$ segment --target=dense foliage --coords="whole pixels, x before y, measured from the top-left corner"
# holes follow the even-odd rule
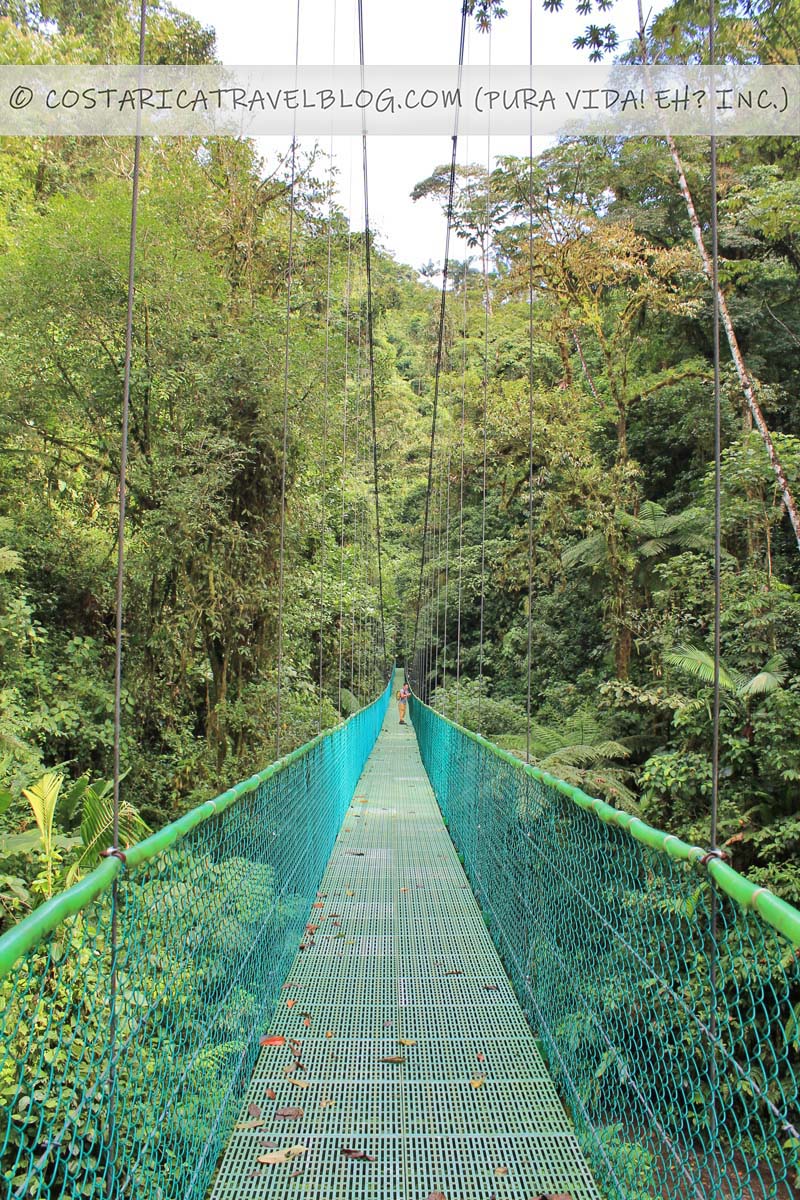
[[[710,781],[709,653],[712,610],[713,427],[710,295],[668,148],[657,139],[563,142],[536,157],[460,168],[454,225],[463,253],[450,269],[423,607],[417,630],[416,684],[454,716],[525,754],[528,638],[531,646],[531,756],[550,770],[695,841],[707,842]],[[301,155],[296,189],[288,375],[284,380],[290,201],[287,162],[262,163],[249,143],[171,139],[145,144],[136,291],[125,613],[124,786],[139,818],[153,828],[268,760],[275,753],[281,491],[286,488],[281,750],[297,745],[377,692],[383,674],[371,470],[363,241],[331,199],[329,166],[318,154]],[[117,490],[131,151],[127,141],[6,139],[0,148],[0,721],[4,794],[0,899],[9,920],[35,902],[40,847],[25,792],[51,768],[73,782],[110,774]],[[800,558],[773,474],[726,351],[723,356],[723,683],[721,833],[735,866],[800,902],[798,787],[800,780]],[[756,139],[721,146],[721,279],[740,344],[790,484],[800,490],[800,442],[797,432],[800,195],[791,140]],[[389,657],[412,658],[438,327],[438,295],[432,281],[375,249],[375,369]],[[0,24],[0,61],[130,61],[136,36],[125,4],[106,0],[96,4],[6,5]],[[800,7],[794,0],[754,22],[734,4],[722,13],[727,54],[791,60]],[[150,14],[149,61],[210,61],[214,35],[164,2]],[[658,57],[696,54],[695,18],[682,1],[654,23],[651,48]],[[708,222],[708,152],[701,141],[679,147],[702,225]],[[58,821],[60,882],[82,854],[79,809]],[[414,192],[421,204],[445,198],[448,174],[434,164]],[[498,3],[473,4],[478,23],[500,14]],[[284,481],[282,412],[286,396],[290,420]],[[528,454],[532,388],[533,469]]]

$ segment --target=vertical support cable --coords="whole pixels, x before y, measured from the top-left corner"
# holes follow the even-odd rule
[[[448,618],[450,577],[450,549],[451,485],[451,448],[448,447],[446,474],[447,483],[446,500],[445,535],[445,561],[443,631],[442,664],[442,700],[441,711],[446,712],[448,652]]]
[[[712,762],[712,796],[710,820],[710,849],[717,852],[718,824],[720,734],[721,588],[721,398],[720,375],[720,321],[718,217],[717,141],[714,129],[714,113],[712,108],[712,131],[710,139],[710,217],[712,248],[712,269],[714,406],[714,654]],[[710,1012],[709,1027],[711,1035],[711,1137],[717,1137],[717,1065],[716,1061],[718,946],[718,927],[719,905],[716,884],[711,880],[711,913]],[[716,21],[715,0],[709,0],[709,58],[712,71],[715,65],[715,47]],[[718,1182],[712,1179],[712,1187]]]
[[[431,428],[421,554],[412,657],[416,661],[416,656],[426,557],[427,538],[429,525],[438,406],[442,362],[449,261],[449,252],[453,218],[458,137],[458,109],[456,109],[449,178],[444,260],[441,291]],[[464,58],[468,9],[468,0],[464,0],[461,17],[458,70],[458,86],[461,86]]]
[[[443,461],[440,466],[438,485],[436,524],[434,542],[435,547],[434,570],[431,585],[433,590],[435,577],[435,621],[434,644],[434,665],[433,680],[434,692],[438,686],[439,670],[440,633],[441,570],[442,526],[444,467]]]
[[[484,676],[485,594],[485,551],[487,496],[487,437],[488,403],[489,339],[489,313],[490,305],[488,279],[488,260],[491,224],[490,194],[491,186],[491,124],[487,137],[486,220],[486,239],[482,256],[482,271],[484,298],[484,344],[482,386],[482,486],[480,552],[480,602],[479,625],[479,678],[477,720],[477,732],[482,732]],[[492,45],[490,28],[489,37],[489,67],[491,75],[491,53]]]
[[[463,585],[463,538],[464,530],[463,521],[464,499],[465,447],[465,409],[467,354],[468,313],[467,298],[469,258],[464,261],[463,292],[462,380],[460,413],[459,465],[459,511],[458,556],[457,611],[456,642],[456,676],[455,721],[459,722],[460,710],[461,640]]]
[[[127,469],[128,453],[136,251],[141,154],[141,114],[137,112],[137,124],[132,175],[123,384],[119,478],[118,483],[119,496],[115,604],[115,649],[113,739],[113,798],[112,833],[113,849],[119,848],[120,824],[121,738],[121,704],[124,614],[125,534],[127,503]],[[115,1192],[115,1171],[117,1038],[117,966],[119,933],[118,926],[119,895],[118,878],[114,879],[112,888],[111,905],[109,1000],[109,1115],[107,1133],[109,1151],[104,1187],[109,1196]],[[138,65],[141,73],[145,59],[147,0],[141,0],[139,16]]]
[[[330,165],[328,188],[326,290],[324,371],[323,390],[323,408],[320,487],[322,500],[320,522],[320,592],[319,596],[320,618],[318,676],[318,710],[317,731],[321,733],[323,722],[324,679],[325,573],[326,508],[327,504],[327,458],[331,305],[332,229],[334,173],[333,158],[333,135],[331,134],[329,153]],[[332,60],[335,66],[336,52],[336,0],[333,4]]]
[[[342,717],[342,689],[344,638],[344,555],[346,536],[346,479],[348,435],[349,362],[351,280],[352,256],[352,227],[348,224],[347,255],[347,273],[345,299],[345,325],[343,399],[342,455],[341,466],[341,512],[340,535],[338,663],[337,704],[339,716]],[[351,175],[350,201],[352,205],[352,173]]]
[[[528,268],[529,342],[528,348],[529,360],[528,393],[529,441],[528,506],[528,593],[526,679],[526,762],[531,762],[532,674],[532,619],[533,597],[533,552],[534,548],[533,525],[533,464],[534,442],[534,330],[533,302],[534,298],[533,269],[533,118],[531,109],[529,129],[529,171],[528,222],[529,252]],[[529,87],[533,87],[533,0],[529,0]]]
[[[384,675],[388,679],[388,657],[386,640],[383,587],[377,432],[374,356],[373,301],[371,265],[371,236],[369,206],[366,112],[362,109],[362,155],[365,229],[365,249],[367,300],[367,323],[370,407],[372,431],[373,478],[375,513],[381,634],[384,664]],[[358,0],[358,26],[361,85],[363,91],[365,60],[364,47],[363,0]]]
[[[281,751],[282,690],[284,627],[286,507],[287,477],[289,379],[292,288],[293,284],[294,231],[296,179],[296,137],[293,129],[291,152],[289,232],[284,353],[281,483],[279,553],[278,642],[276,702],[275,758],[279,758]],[[300,17],[300,0],[296,0],[295,71],[296,77],[299,65]]]

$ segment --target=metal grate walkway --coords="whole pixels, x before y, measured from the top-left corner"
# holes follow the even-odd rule
[[[317,927],[295,959],[269,1034],[287,1043],[262,1050],[240,1116],[240,1124],[224,1153],[211,1200],[256,1200],[298,1197],[313,1200],[426,1200],[433,1191],[455,1200],[531,1200],[543,1193],[560,1193],[574,1200],[598,1200],[598,1193],[472,895],[425,774],[411,726],[399,727],[393,705],[360,781],[330,859],[309,924]],[[307,1149],[289,1162],[259,1164],[257,1157],[299,1145]],[[298,1039],[303,1070],[295,1069],[289,1039]],[[284,1108],[303,1109],[301,1118],[279,1119],[275,1113]]]

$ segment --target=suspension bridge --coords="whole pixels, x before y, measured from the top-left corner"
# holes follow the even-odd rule
[[[434,475],[457,145],[454,135],[415,629],[407,638],[414,695],[410,723],[400,727],[391,702],[404,673],[390,673],[383,599],[366,138],[363,134],[366,304],[363,333],[370,439],[356,444],[374,488],[374,524],[362,513],[362,531],[374,540],[379,618],[362,629],[373,654],[364,679],[383,669],[384,691],[347,720],[288,754],[280,755],[293,230],[289,225],[283,413],[275,762],[132,847],[120,847],[118,823],[103,863],[69,890],[48,900],[0,939],[0,1194],[7,1200],[291,1200],[792,1200],[800,1185],[800,912],[733,871],[717,848],[713,815],[709,848],[693,846],[548,775],[450,720],[429,703],[460,663],[460,637],[448,647],[448,570],[435,569],[450,541],[452,451]],[[115,814],[119,808],[127,415],[130,392],[139,138],[133,180],[117,572]],[[479,656],[483,665],[486,503],[486,376],[484,371]],[[716,721],[719,709],[719,477],[717,472]],[[462,503],[458,503],[458,631],[461,620]],[[533,386],[531,378],[529,494],[533,496]],[[530,349],[533,361],[533,271],[530,267]],[[297,177],[293,146],[290,181],[292,217]],[[463,64],[467,4],[463,5],[459,65]],[[719,429],[718,336],[715,343],[717,425]],[[531,715],[529,621],[527,717]],[[359,46],[363,66],[363,16],[359,2]],[[145,6],[142,2],[140,56],[143,62]],[[460,487],[464,470],[462,393]],[[342,708],[342,640],[337,694]]]
[[[134,1197],[138,1200],[385,1197],[638,1199],[652,1197],[787,1200],[796,1194],[798,1147],[800,913],[708,854],[553,779],[412,700],[413,725],[399,726],[389,699],[396,682],[346,722],[105,863],[73,888],[47,902],[0,940],[2,1195],[11,1198]]]

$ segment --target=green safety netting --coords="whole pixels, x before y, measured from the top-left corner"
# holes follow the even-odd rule
[[[4,1020],[0,1057],[0,1195],[7,1198],[129,1197],[133,1200],[188,1200],[205,1196],[219,1153],[230,1133],[258,1051],[258,1042],[300,941],[310,907],[344,815],[385,716],[390,687],[380,698],[345,722],[127,851],[125,864],[112,857],[75,887],[43,905],[0,940],[0,1011]]]
[[[800,1194],[800,913],[716,859],[521,762],[413,700],[412,717],[427,773],[515,990],[538,1036],[595,1176],[608,1200],[789,1200]]]

